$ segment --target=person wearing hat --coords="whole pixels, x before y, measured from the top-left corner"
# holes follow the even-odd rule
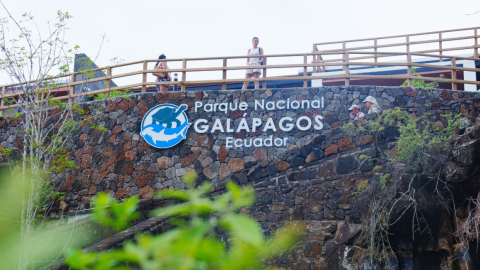
[[[381,111],[381,109],[376,100],[373,96],[369,96],[362,102],[364,102],[366,106],[369,110],[367,114],[376,113],[380,113]]]
[[[347,110],[351,111],[350,116],[351,119],[355,120],[359,120],[361,118],[365,117],[365,115],[364,113],[360,111],[360,107],[357,105],[353,105]]]

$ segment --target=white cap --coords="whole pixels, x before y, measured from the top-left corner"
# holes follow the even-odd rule
[[[358,105],[353,105],[348,109],[349,111],[354,109],[355,108],[361,109],[360,108]]]
[[[363,102],[367,102],[376,103],[376,99],[372,96],[368,96]]]

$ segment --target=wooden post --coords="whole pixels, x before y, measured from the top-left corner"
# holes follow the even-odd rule
[[[2,86],[2,95],[0,97],[0,116],[3,116],[3,111],[4,111],[3,107],[5,106],[5,98],[7,87],[8,86]]]
[[[474,45],[475,43],[474,54],[474,58],[478,58],[479,57],[478,50],[477,45],[478,47],[478,43],[477,30],[479,28],[475,28],[474,31],[475,38],[475,42]]]
[[[346,65],[344,66],[345,68],[345,75],[348,76],[350,75],[349,70],[349,53],[347,52],[345,52],[345,61]],[[350,78],[346,77],[348,78],[345,78],[345,86],[350,86]]]
[[[326,72],[326,66],[322,66],[320,67],[322,72]],[[320,55],[318,55],[320,61],[323,61],[323,57]]]
[[[307,66],[304,66],[303,77],[304,75],[304,77],[308,75],[308,73]],[[306,78],[303,83],[303,87],[308,87],[308,81]],[[307,56],[305,53],[304,58],[304,64],[307,64]]]
[[[263,68],[263,78],[266,78],[267,74],[267,69],[265,68]],[[268,82],[264,81],[262,83],[262,88],[265,89],[267,88],[267,83]],[[264,64],[264,66],[267,65],[267,57],[263,56],[264,60],[263,66]]]
[[[186,79],[186,71],[182,71],[181,89],[182,92],[186,91],[186,87],[185,83]],[[187,60],[185,59],[183,59],[182,62],[182,69],[186,69],[187,64]]]
[[[409,37],[407,34],[406,39],[407,46],[406,44],[407,58],[408,67],[407,74],[410,76],[412,76],[412,67],[411,62],[412,60],[410,52],[410,44]],[[409,87],[413,87],[413,81],[410,77],[408,80],[408,85]]]
[[[374,54],[375,52],[374,62],[377,63],[377,38],[375,38],[374,41]],[[378,68],[377,64],[376,66],[375,64],[375,68]]]
[[[344,64],[346,61],[346,54],[345,56],[346,50],[345,51],[346,47],[346,43],[344,40],[342,44],[343,52],[344,56],[343,54]],[[343,70],[345,70],[345,66],[343,66]]]
[[[70,101],[73,105],[73,96],[75,93],[75,87],[77,86],[74,86],[70,85],[69,94],[69,103]],[[74,71],[71,78],[71,83],[75,83],[76,81],[76,74]]]
[[[410,53],[410,46],[409,37],[407,34],[406,39],[406,44],[407,42],[406,46],[406,50],[407,54]]]
[[[111,82],[111,78],[110,78],[112,75],[112,67],[108,67],[107,70],[107,78],[105,87],[108,91],[107,90],[106,94],[107,99],[110,95]],[[142,90],[143,92],[143,89]]]
[[[143,73],[142,78],[142,87],[141,92],[144,93],[146,92],[147,73]],[[148,68],[148,63],[147,61],[143,61],[143,71],[145,72]]]
[[[442,32],[439,32],[439,52],[440,56],[443,54],[442,49]],[[443,58],[441,57],[439,58],[440,62],[443,62]]]
[[[412,62],[411,55],[409,52],[407,55],[408,70],[407,73],[410,78],[408,80],[408,85],[409,87],[413,87],[413,79],[412,81],[411,76],[413,76],[412,71],[412,65],[411,60]]]
[[[225,80],[226,80],[227,76],[227,71],[225,70],[224,69],[222,73],[223,73],[222,79]],[[223,58],[223,66],[224,68],[227,67],[227,58]],[[222,90],[226,90],[227,88],[225,81],[223,84],[222,82]]]
[[[451,76],[452,80],[456,80],[457,78],[457,73],[455,69],[452,69],[451,72]],[[456,66],[456,59],[457,58],[453,57],[451,59],[451,67],[455,68]],[[452,90],[457,90],[457,84],[456,82],[452,82]]]
[[[313,68],[315,69],[314,70],[317,72],[322,72],[322,68],[321,66],[317,66]],[[313,59],[316,61],[320,61],[321,60],[321,56],[316,54]],[[315,44],[314,47],[312,48],[314,48],[313,52],[315,53],[318,52],[317,46]]]
[[[313,55],[312,64],[314,64],[317,59],[317,55]],[[315,72],[319,72],[319,71],[318,67],[314,66],[313,69],[314,74]],[[316,51],[316,45],[313,45],[313,48],[312,53],[315,53]]]

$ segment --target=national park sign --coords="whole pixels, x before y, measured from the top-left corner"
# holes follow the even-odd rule
[[[298,101],[289,99],[273,101],[268,101],[261,99],[250,102],[209,103],[201,101],[196,101],[192,112],[199,115],[200,111],[207,113],[219,113],[224,116],[214,119],[213,124],[209,124],[209,120],[201,117],[195,117],[194,130],[197,134],[210,133],[226,133],[225,142],[225,148],[256,147],[288,147],[288,138],[277,137],[273,135],[244,138],[235,138],[232,134],[242,132],[259,133],[265,134],[270,131],[274,133],[281,131],[289,132],[295,128],[300,131],[314,130],[318,131],[323,129],[323,115],[316,115],[312,117],[305,115],[297,115],[303,113],[308,109],[324,109],[324,97],[319,99]],[[170,104],[163,104],[154,107],[146,113],[141,126],[141,135],[151,146],[163,149],[173,147],[185,138],[190,125],[184,111],[189,107],[184,104],[177,106]],[[247,120],[247,112],[269,112],[279,110],[287,114],[279,118],[277,125],[273,117],[251,117]],[[239,121],[229,117],[230,112],[244,112]],[[289,112],[297,113],[296,117]]]

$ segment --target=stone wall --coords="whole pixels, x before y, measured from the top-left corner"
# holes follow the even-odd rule
[[[431,114],[430,119],[442,126],[445,120],[441,114],[460,113],[475,122],[480,110],[480,95],[466,92],[439,90],[429,90],[393,87],[352,86],[348,87],[274,89],[261,90],[215,91],[134,95],[127,100],[121,98],[104,101],[105,114],[97,121],[108,129],[104,134],[87,126],[82,127],[73,137],[72,157],[79,168],[55,177],[60,182],[62,178],[61,190],[66,193],[64,202],[58,205],[67,205],[68,209],[89,208],[88,199],[101,191],[109,193],[120,199],[137,194],[144,199],[152,198],[156,190],[185,187],[179,179],[188,170],[195,170],[199,176],[199,182],[210,181],[214,186],[213,194],[223,191],[225,181],[231,179],[242,185],[253,185],[259,201],[253,206],[242,211],[260,221],[268,235],[285,222],[302,219],[307,225],[307,236],[299,249],[285,261],[279,260],[278,265],[286,264],[297,269],[326,269],[326,242],[333,239],[351,212],[355,197],[351,194],[357,190],[359,183],[371,176],[374,165],[358,159],[360,155],[376,157],[377,153],[371,135],[352,137],[345,136],[339,127],[351,121],[347,109],[353,104],[359,104],[364,112],[368,112],[362,101],[369,95],[375,97],[383,110],[399,107],[417,117],[427,112]],[[261,118],[265,123],[269,117],[275,122],[276,130],[232,133],[217,132],[211,133],[196,133],[192,125],[187,134],[187,138],[172,148],[163,150],[151,147],[140,135],[140,125],[143,117],[150,108],[162,103],[187,104],[189,108],[186,113],[193,124],[197,118],[208,119],[210,129],[217,118],[225,122],[228,117],[236,127],[242,119]],[[292,110],[252,110],[255,100],[275,101],[282,100],[319,100],[323,97],[324,107]],[[256,137],[288,138],[288,147],[256,147],[226,148],[226,141],[229,136],[238,139]],[[288,116],[295,118],[305,115],[313,120],[319,115],[323,116],[323,129],[280,131],[278,122],[281,117]],[[0,119],[0,147],[13,148],[22,147],[14,132],[21,128],[11,119]],[[222,112],[207,112],[203,109],[193,110],[197,101],[212,103],[243,101],[249,104],[247,111],[235,110],[226,114]],[[377,139],[381,151],[389,151],[398,133],[393,129],[387,129]],[[366,120],[376,119],[377,114],[368,114]]]

